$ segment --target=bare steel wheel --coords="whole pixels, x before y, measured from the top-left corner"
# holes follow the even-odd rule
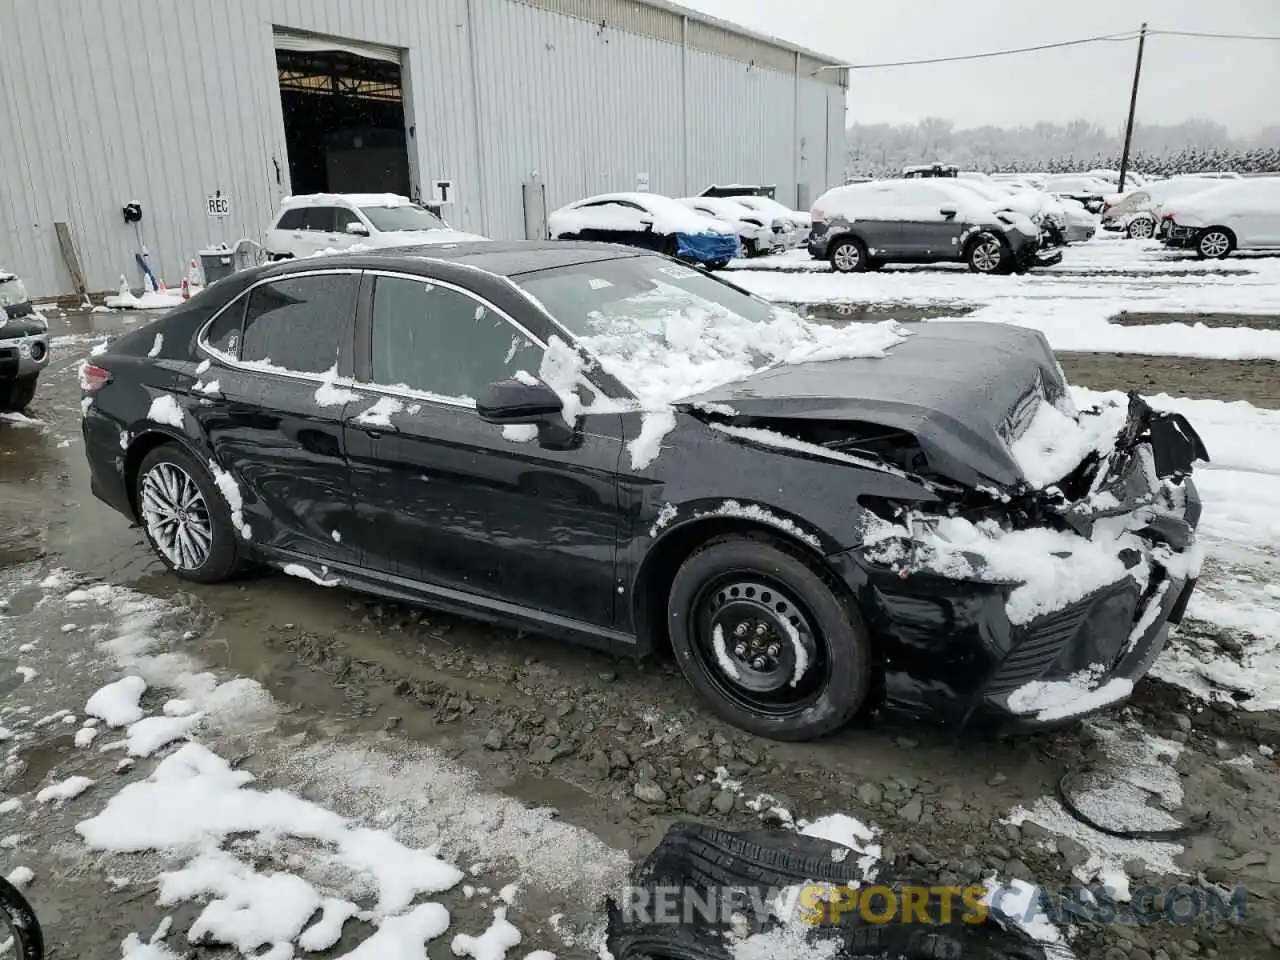
[[[181,571],[196,571],[208,561],[213,541],[213,531],[208,506],[195,482],[180,466],[170,462],[160,462],[141,476],[139,509],[148,532],[157,549],[172,567]]]
[[[758,735],[786,741],[806,741],[834,731],[851,719],[866,700],[872,669],[869,635],[850,599],[827,575],[818,561],[769,536],[728,535],[710,541],[685,560],[677,571],[668,598],[668,632],[676,659],[689,682],[711,708],[734,725]]]
[[[228,579],[242,566],[243,532],[250,529],[245,520],[233,521],[231,509],[208,467],[178,443],[164,443],[146,453],[139,464],[133,484],[134,500],[138,519],[152,548],[168,567],[183,578],[209,583]],[[234,481],[228,474],[222,482],[234,488]]]
[[[1197,252],[1201,259],[1221,259],[1226,257],[1234,247],[1234,238],[1226,229],[1218,227],[1212,227],[1202,233],[1197,243]]]
[[[1126,228],[1127,235],[1133,239],[1149,239],[1155,234],[1155,223],[1152,218],[1144,216],[1139,216],[1130,220]]]

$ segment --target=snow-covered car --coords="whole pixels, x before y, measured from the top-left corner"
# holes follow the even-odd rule
[[[939,162],[909,165],[903,166],[901,174],[903,179],[932,178],[956,178],[960,176],[960,171],[958,165]]]
[[[829,260],[836,272],[851,272],[874,269],[888,262],[926,263],[956,261],[967,263],[973,272],[1002,273],[1060,261],[1062,252],[1042,249],[1042,229],[1023,214],[986,199],[952,178],[920,178],[881,181],[835,187],[818,198],[812,210],[812,231],[808,246],[812,258]]]
[[[429,258],[394,250],[339,254],[321,265],[299,260],[239,271],[145,329],[123,334],[82,366],[84,449],[94,494],[140,529],[159,559],[180,578],[210,584],[262,563],[315,583],[417,602],[638,656],[665,647],[707,707],[752,734],[788,741],[811,740],[883,708],[962,723],[1052,724],[1120,705],[1157,659],[1197,577],[1199,503],[1191,473],[1206,451],[1185,417],[1154,411],[1138,397],[1079,411],[1042,332],[989,322],[829,325],[804,319],[668,257],[615,245],[524,241],[449,246]]]
[[[1118,186],[1120,174],[1119,169],[1107,168],[1097,168],[1085,172],[1083,175],[1104,181],[1111,185],[1114,191]],[[1125,189],[1135,189],[1146,185],[1151,182],[1149,178],[1142,174],[1128,169],[1125,176]]]
[[[1079,175],[1050,175],[1045,178],[1043,190],[1056,196],[1065,197],[1077,200],[1091,213],[1099,213],[1107,197],[1115,194],[1115,185],[1107,181],[1094,177]]]
[[[17,275],[0,268],[0,412],[20,412],[34,400],[39,374],[49,364],[50,342],[47,323],[42,315],[33,308],[23,282]]]
[[[1176,177],[1152,182],[1142,187],[1106,199],[1101,213],[1103,229],[1125,232],[1131,239],[1149,239],[1156,235],[1162,217],[1165,204],[1220,185],[1221,181],[1198,177]]]
[[[694,210],[677,200],[657,194],[642,192],[623,192],[594,196],[562,207],[548,216],[550,239],[592,241],[621,244],[655,251],[712,269],[722,269],[730,260],[740,257],[742,249],[736,225]]]
[[[732,197],[681,197],[679,201],[693,210],[713,219],[733,224],[737,229],[743,256],[750,257],[778,252],[789,248],[789,242],[785,237],[786,230],[772,218],[741,203]]]
[[[1164,233],[1166,245],[1193,248],[1201,259],[1222,259],[1235,250],[1280,250],[1280,177],[1270,177],[1223,179],[1217,186],[1165,204],[1163,218],[1169,223]]]
[[[310,194],[285,197],[273,225],[265,233],[263,246],[271,259],[301,258],[321,253],[358,248],[378,248],[470,242],[487,239],[477,235],[453,229],[442,217],[405,197],[393,194]]]
[[[1060,246],[1068,242],[1066,214],[1056,198],[1051,195],[1035,189],[1021,189],[1004,183],[962,175],[950,183],[960,188],[966,189],[991,203],[996,211],[1014,211],[1030,219],[1042,232],[1042,245],[1047,247]]]
[[[1068,243],[1086,242],[1094,237],[1098,229],[1100,221],[1099,216],[1088,211],[1082,203],[1069,197],[1058,197],[1053,199],[1061,207],[1066,225],[1066,239]]]
[[[811,222],[809,213],[792,209],[771,197],[755,195],[745,195],[734,198],[739,202],[760,213],[773,218],[775,232],[780,232],[785,243],[792,247],[803,246],[808,240]]]

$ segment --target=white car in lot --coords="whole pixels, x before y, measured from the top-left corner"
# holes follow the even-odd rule
[[[441,217],[401,195],[389,194],[309,194],[284,198],[276,219],[265,234],[264,246],[271,259],[298,258],[356,248],[380,248],[480,241],[488,238],[452,229]]]
[[[768,254],[788,249],[784,229],[774,229],[776,219],[740,203],[738,198],[701,196],[682,198],[678,201],[693,210],[715,220],[736,225],[744,257]]]
[[[1165,239],[1167,246],[1192,247],[1201,258],[1222,259],[1235,250],[1280,250],[1280,176],[1219,180],[1218,185],[1166,205],[1163,217],[1168,223]]]
[[[811,223],[810,213],[791,209],[778,201],[766,196],[745,195],[732,198],[755,211],[772,218],[774,231],[781,236],[787,249],[804,245],[808,240]]]
[[[1104,229],[1124,231],[1131,239],[1148,239],[1156,235],[1164,207],[1168,203],[1221,185],[1223,181],[1204,177],[1186,176],[1151,182],[1142,187],[1108,197],[1103,206],[1102,221]]]

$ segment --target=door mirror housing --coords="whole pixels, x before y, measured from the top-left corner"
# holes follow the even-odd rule
[[[944,206],[939,209],[939,213],[948,220],[953,219],[957,214],[957,209],[953,206]]]
[[[509,379],[490,384],[477,403],[477,411],[480,417],[487,422],[500,425],[540,423],[563,412],[563,403],[559,396],[545,383],[540,380],[529,382],[519,379]]]
[[[639,222],[646,231],[650,231],[654,228],[655,222],[652,217],[640,217]]]
[[[369,230],[365,225],[357,221],[349,221],[345,227],[345,233],[350,235],[365,236],[369,236]]]

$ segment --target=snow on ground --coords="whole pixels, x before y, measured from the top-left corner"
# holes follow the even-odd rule
[[[1171,253],[1152,243],[1117,241],[1108,238],[1066,248],[1062,265],[1017,276],[982,276],[959,269],[938,268],[892,269],[853,275],[837,275],[802,252],[748,261],[731,276],[736,284],[768,299],[785,303],[880,304],[938,308],[942,321],[949,307],[978,307],[960,319],[1009,323],[1041,330],[1056,350],[1190,356],[1230,359],[1280,359],[1280,331],[1174,322],[1132,326],[1109,323],[1120,312],[1185,314],[1206,313],[1269,315],[1280,313],[1280,257],[1232,257],[1225,261],[1206,262]]]
[[[147,941],[134,934],[121,946],[124,956],[153,959],[176,956],[182,941],[225,944],[248,956],[292,957],[294,949],[323,950],[333,945],[353,917],[373,928],[350,956],[393,960],[423,956],[423,943],[451,932],[454,955],[498,960],[525,938],[506,913],[519,888],[550,891],[569,904],[595,909],[625,876],[628,858],[587,832],[561,821],[554,810],[529,808],[510,798],[481,791],[472,773],[433,752],[380,739],[341,744],[315,734],[283,739],[275,731],[283,710],[257,682],[244,678],[220,679],[174,644],[179,607],[128,589],[101,584],[84,588],[69,571],[55,571],[43,580],[41,607],[89,616],[97,664],[126,674],[96,690],[85,708],[126,734],[101,750],[122,750],[139,759],[165,751],[142,778],[111,783],[75,776],[42,785],[35,803],[74,809],[77,839],[119,873],[141,870],[158,879],[156,908],[194,901],[204,905],[189,930],[169,938],[166,923]],[[449,911],[442,903],[414,901],[442,895],[481,870],[506,872],[490,925],[452,929]],[[24,712],[5,717],[18,743],[32,737],[31,726],[76,717],[66,710],[35,720]],[[222,753],[223,745],[248,743],[263,780]],[[0,618],[0,639],[17,640],[18,618]],[[148,855],[143,863],[112,854]],[[21,808],[16,797],[4,810]]]

